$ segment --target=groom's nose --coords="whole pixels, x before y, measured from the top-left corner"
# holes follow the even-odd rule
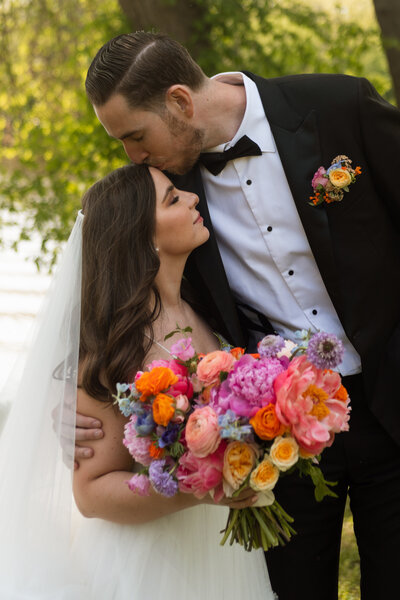
[[[122,141],[126,153],[131,161],[136,164],[140,164],[144,163],[149,156],[149,153],[142,149],[135,147],[128,142]]]

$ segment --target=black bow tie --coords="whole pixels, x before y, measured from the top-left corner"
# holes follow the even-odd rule
[[[261,155],[262,153],[258,145],[246,136],[242,136],[234,146],[223,152],[207,153],[201,153],[199,159],[200,162],[214,175],[219,174],[225,167],[228,161],[245,156],[252,156]]]

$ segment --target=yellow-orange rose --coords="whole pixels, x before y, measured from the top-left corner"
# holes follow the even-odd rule
[[[174,398],[166,394],[161,393],[156,396],[152,406],[154,421],[158,424],[166,427],[174,415],[175,411],[175,402]]]
[[[329,179],[332,184],[337,188],[341,188],[345,187],[350,184],[352,180],[351,175],[348,170],[340,168],[339,169],[335,169],[329,172]]]
[[[248,444],[243,442],[235,441],[228,444],[224,454],[223,477],[233,490],[237,490],[246,479],[254,467],[256,459],[255,450]]]
[[[250,479],[250,487],[256,491],[264,491],[273,489],[279,477],[279,471],[277,467],[272,462],[269,457],[265,457],[251,474]]]
[[[257,413],[249,421],[258,437],[264,440],[271,440],[280,435],[282,435],[285,430],[285,426],[280,422],[276,414],[275,407],[273,404],[268,404],[257,411]]]
[[[135,383],[137,390],[145,396],[156,395],[160,392],[167,390],[172,385],[178,382],[178,378],[172,370],[166,367],[155,367],[149,372],[144,372]]]
[[[279,436],[275,440],[270,449],[270,457],[273,462],[281,471],[285,471],[295,464],[298,460],[299,452],[299,446],[293,437],[289,436],[285,437]]]

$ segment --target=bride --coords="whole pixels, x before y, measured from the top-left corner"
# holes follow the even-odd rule
[[[246,553],[241,546],[219,546],[220,533],[227,516],[227,506],[241,508],[255,503],[254,491],[244,491],[237,499],[225,499],[216,506],[210,496],[201,500],[182,492],[169,499],[155,493],[145,498],[132,493],[126,484],[135,467],[122,442],[125,419],[111,403],[116,383],[132,380],[137,371],[156,358],[166,358],[174,337],[164,342],[164,336],[179,325],[192,327],[195,350],[206,353],[218,348],[218,342],[207,322],[191,307],[197,305],[181,282],[185,263],[189,253],[208,239],[209,234],[196,207],[198,199],[194,194],[177,190],[160,170],[131,165],[118,169],[93,186],[83,198],[83,217],[80,213],[66,249],[64,259],[52,287],[49,302],[43,310],[40,325],[0,443],[0,600],[138,600],[144,598],[170,600],[268,599],[273,597],[262,551]],[[72,472],[76,411],[101,420],[105,436],[88,444],[94,451],[94,457]],[[79,513],[72,502],[71,487]]]

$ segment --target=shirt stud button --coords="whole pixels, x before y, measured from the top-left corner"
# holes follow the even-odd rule
[[[272,226],[268,226],[267,229],[268,232],[271,232],[273,230]]]
[[[293,270],[289,270],[288,272],[289,276],[291,276],[295,273],[294,272]]]
[[[251,185],[252,184],[252,180],[248,179],[246,182],[247,185]]]
[[[313,309],[312,312],[313,315],[317,315],[318,312],[317,309]]]

